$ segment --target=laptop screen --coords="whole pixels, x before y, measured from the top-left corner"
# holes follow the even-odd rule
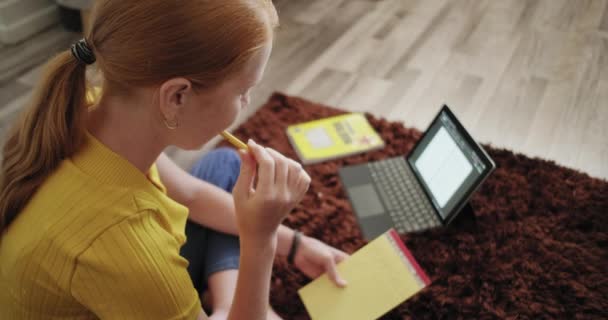
[[[439,214],[445,220],[465,201],[475,188],[493,167],[493,163],[487,161],[487,157],[480,148],[472,139],[449,110],[445,106],[411,153],[407,159],[411,167],[426,190]]]

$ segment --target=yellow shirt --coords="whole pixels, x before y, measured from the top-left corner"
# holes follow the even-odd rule
[[[150,169],[148,178],[125,159],[113,152],[91,135],[87,135],[87,143],[77,154],[63,162],[38,190],[0,239],[0,319],[194,319],[201,310],[199,299],[187,272],[188,261],[179,255],[179,249],[185,241],[184,230],[188,212],[187,208],[171,200],[161,182],[155,164]]]

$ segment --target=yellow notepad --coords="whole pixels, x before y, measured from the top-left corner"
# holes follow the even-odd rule
[[[384,146],[384,142],[367,120],[363,114],[359,113],[351,113],[293,125],[287,128],[287,134],[291,143],[303,164],[311,164],[350,155],[378,149]]]
[[[299,290],[299,294],[311,318],[317,320],[333,320],[337,319],[362,320],[376,319],[394,308],[431,283],[429,279],[400,239],[396,231],[392,229],[365,246],[337,266],[340,275],[348,282],[347,288],[338,288],[331,282],[326,274],[313,281]]]

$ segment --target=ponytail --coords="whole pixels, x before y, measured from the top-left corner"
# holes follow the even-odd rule
[[[78,61],[68,49],[47,63],[44,75],[36,88],[30,105],[10,132],[3,148],[3,159],[0,170],[0,235],[22,210],[38,188],[60,163],[64,159],[72,155],[84,140],[86,115],[87,111],[85,96],[86,92],[85,73],[86,65]]]

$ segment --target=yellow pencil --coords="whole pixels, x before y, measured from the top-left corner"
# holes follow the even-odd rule
[[[241,149],[248,150],[248,146],[237,138],[228,132],[227,131],[223,131],[219,134],[225,139],[238,149]]]

